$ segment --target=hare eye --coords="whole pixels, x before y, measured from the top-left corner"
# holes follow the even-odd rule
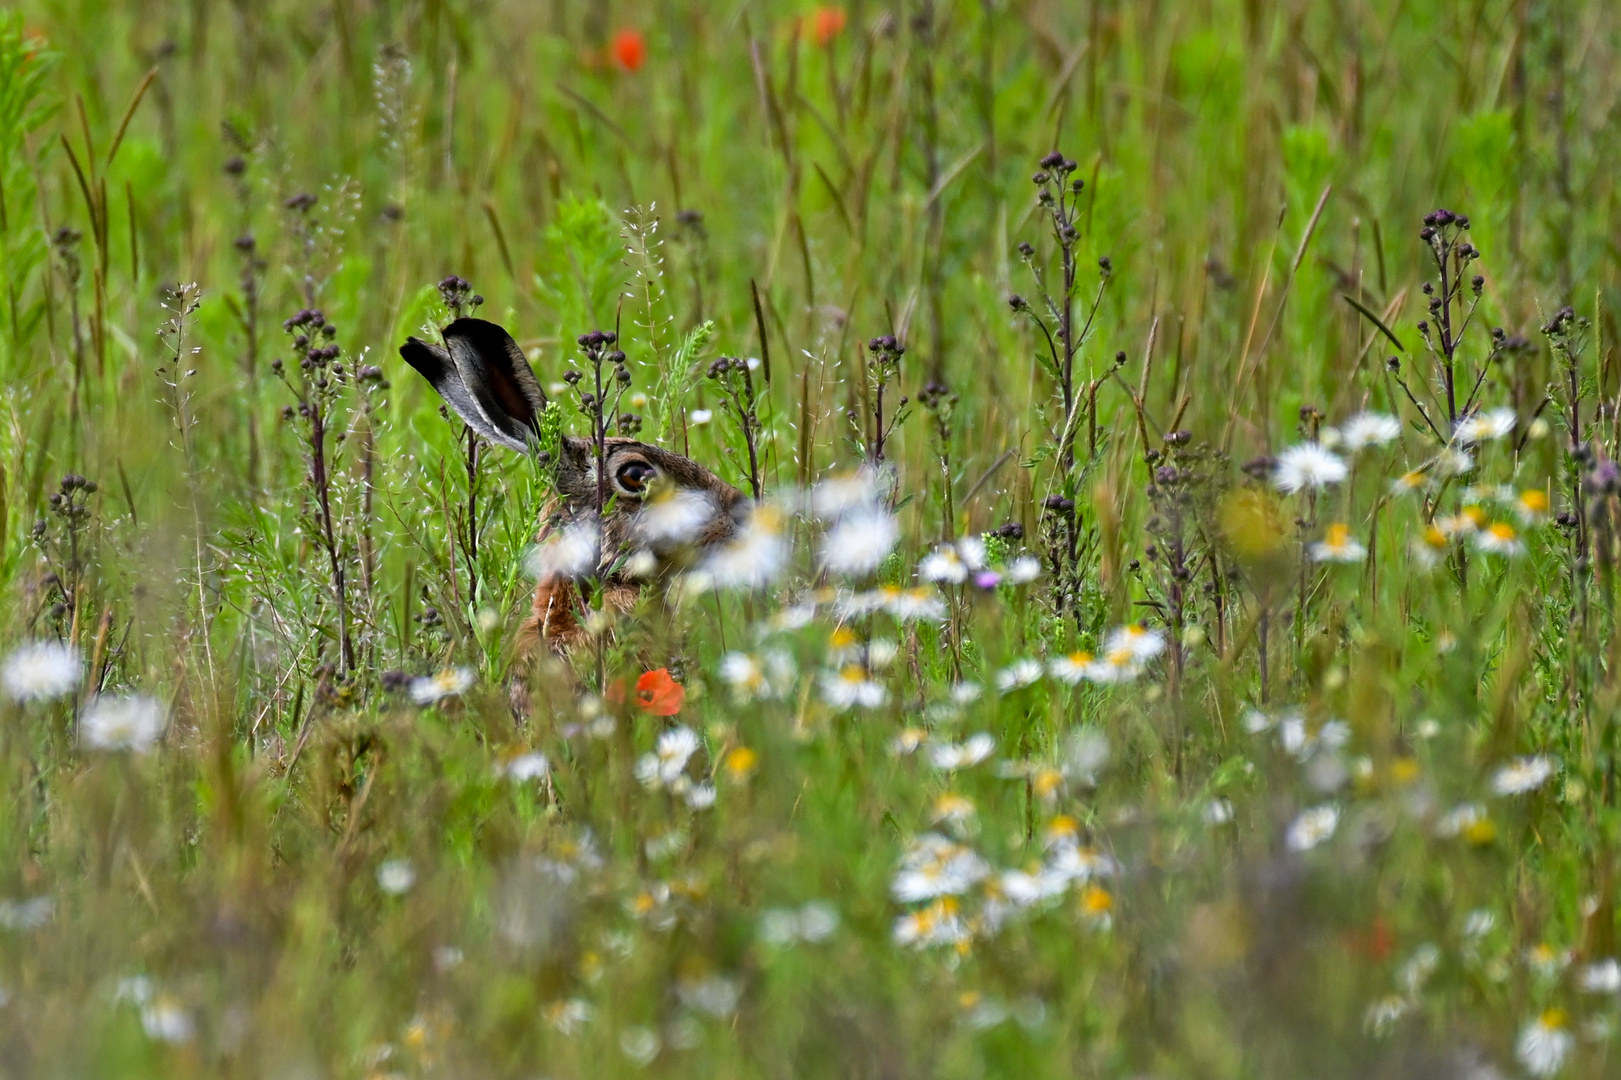
[[[649,464],[639,461],[633,461],[620,466],[615,475],[618,485],[628,493],[640,493],[644,491],[647,485],[656,475],[656,470]]]

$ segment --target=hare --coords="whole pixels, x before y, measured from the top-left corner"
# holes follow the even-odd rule
[[[624,612],[637,602],[641,583],[710,546],[732,539],[752,504],[740,491],[686,457],[629,438],[607,437],[602,448],[603,475],[608,479],[599,494],[596,466],[597,448],[591,439],[563,437],[555,495],[542,510],[538,540],[543,543],[563,529],[593,522],[602,495],[607,496],[600,527],[600,575],[605,604]],[[443,347],[410,337],[399,353],[473,430],[492,442],[522,452],[531,452],[548,399],[518,345],[503,327],[481,319],[461,317],[442,329]],[[520,634],[519,651],[531,653],[542,640],[559,652],[584,642],[588,634],[580,621],[581,597],[573,580],[563,572],[542,573],[533,595],[532,613]],[[635,553],[640,564],[635,579],[627,572],[625,555]],[[660,509],[677,507],[675,515]]]

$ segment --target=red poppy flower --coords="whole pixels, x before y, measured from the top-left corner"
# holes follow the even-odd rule
[[[1341,936],[1347,950],[1362,955],[1376,961],[1384,960],[1393,952],[1396,944],[1394,932],[1382,917],[1376,915],[1366,929],[1357,928],[1346,932]]]
[[[634,699],[637,707],[645,712],[658,716],[674,716],[680,711],[684,703],[685,692],[684,687],[673,679],[666,667],[641,674],[636,683]]]
[[[811,36],[818,46],[827,47],[846,29],[847,17],[843,7],[829,5],[817,8],[811,18]]]
[[[623,70],[631,72],[639,70],[644,64],[647,54],[647,46],[643,36],[638,30],[626,28],[619,31],[614,35],[609,49],[615,61]]]

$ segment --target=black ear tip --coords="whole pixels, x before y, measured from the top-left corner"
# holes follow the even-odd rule
[[[467,316],[456,319],[443,328],[443,333],[449,335],[458,332],[465,334],[496,332],[506,336],[510,336],[504,327],[484,319]]]

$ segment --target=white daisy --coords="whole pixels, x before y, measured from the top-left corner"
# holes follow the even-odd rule
[[[1141,624],[1129,624],[1110,631],[1104,638],[1101,658],[1084,676],[1095,682],[1107,684],[1132,681],[1141,674],[1147,662],[1161,654],[1166,647],[1166,638],[1162,631],[1150,629]]]
[[[1517,758],[1497,771],[1492,778],[1492,791],[1501,796],[1517,795],[1533,791],[1542,786],[1554,773],[1554,763],[1549,757],[1540,755]]]
[[[171,997],[159,994],[141,1008],[141,1023],[146,1034],[154,1040],[174,1044],[183,1044],[191,1041],[195,1034],[195,1025],[190,1013]]]
[[[984,761],[995,751],[995,738],[989,734],[982,732],[972,735],[961,743],[931,742],[928,751],[930,763],[936,768],[947,772],[972,767]]]
[[[582,1029],[594,1017],[594,1010],[588,1002],[578,998],[560,1000],[552,1003],[545,1008],[544,1013],[547,1023],[560,1034],[571,1035]]]
[[[933,945],[957,945],[970,939],[970,931],[960,916],[958,906],[951,897],[945,897],[928,906],[899,917],[893,929],[893,940],[900,946],[923,947]]]
[[[1477,803],[1464,803],[1455,807],[1440,818],[1435,825],[1435,831],[1438,836],[1448,838],[1459,836],[1489,820],[1485,807]]]
[[[702,563],[696,584],[711,588],[749,590],[764,588],[776,579],[786,564],[790,551],[784,532],[784,516],[777,507],[760,504],[752,510],[746,523],[731,541],[712,552]]]
[[[837,597],[835,607],[838,618],[845,620],[859,619],[886,609],[888,602],[887,592],[899,592],[898,588],[890,586],[858,592],[840,592]]]
[[[918,568],[918,575],[922,580],[952,584],[957,584],[966,580],[969,573],[968,567],[964,564],[954,546],[946,545],[924,557]]]
[[[1421,568],[1428,569],[1433,567],[1446,557],[1451,545],[1448,533],[1436,525],[1426,526],[1421,535],[1412,539],[1409,546],[1414,560]]]
[[[785,908],[771,909],[762,914],[759,936],[770,945],[787,945],[799,941],[813,943],[825,940],[836,931],[839,921],[838,911],[833,905],[824,901],[810,901],[798,909]]]
[[[1059,838],[1053,842],[1048,867],[1049,872],[1061,875],[1072,881],[1086,881],[1096,877],[1112,877],[1118,868],[1111,856],[1088,847],[1082,847],[1073,835]]]
[[[1041,576],[1042,568],[1040,561],[1032,555],[1021,555],[1013,560],[1007,567],[1006,580],[1013,584],[1026,584],[1036,580]]]
[[[93,749],[144,752],[150,749],[162,735],[167,723],[162,706],[154,699],[141,695],[120,697],[97,697],[87,708],[80,722],[80,737],[85,744]]]
[[[1130,682],[1138,678],[1144,671],[1144,666],[1135,659],[1130,651],[1123,649],[1118,649],[1107,653],[1093,664],[1084,672],[1084,677],[1092,682],[1105,685]]]
[[[825,700],[836,709],[842,710],[854,707],[867,708],[880,708],[887,700],[887,689],[880,683],[873,680],[865,668],[855,664],[848,664],[836,672],[824,672],[820,681],[822,693]]]
[[[969,847],[937,833],[926,833],[915,840],[902,857],[900,867],[891,885],[891,894],[899,903],[910,903],[964,893],[990,873],[990,865]]]
[[[1474,468],[1474,457],[1466,450],[1450,446],[1441,451],[1435,459],[1435,468],[1442,476],[1460,476],[1469,472]]]
[[[1546,942],[1540,942],[1524,951],[1526,962],[1536,975],[1545,979],[1551,979],[1560,975],[1570,964],[1573,954],[1571,949],[1559,949]]]
[[[1067,685],[1075,685],[1083,680],[1092,678],[1096,662],[1092,653],[1085,651],[1077,651],[1049,661],[1048,672],[1054,678]]]
[[[1388,995],[1377,1000],[1370,1005],[1365,1016],[1365,1025],[1371,1033],[1377,1036],[1384,1036],[1404,1016],[1410,1011],[1410,1003],[1398,995]]]
[[[1078,728],[1070,733],[1065,745],[1062,772],[1066,779],[1088,786],[1095,786],[1097,777],[1107,765],[1111,754],[1110,742],[1103,731],[1096,727],[1088,725]]]
[[[865,466],[854,472],[828,478],[815,485],[810,492],[808,502],[811,514],[825,521],[833,521],[852,513],[874,509],[880,504],[885,493],[883,478],[875,469]]]
[[[965,826],[971,824],[977,815],[977,808],[971,799],[954,792],[947,792],[940,795],[935,801],[932,808],[931,819],[933,823],[944,823],[955,826]]]
[[[740,652],[730,652],[721,660],[720,674],[741,700],[772,696],[772,686],[768,680],[764,664],[752,655]]]
[[[543,779],[549,774],[550,764],[546,755],[538,752],[528,752],[516,756],[503,764],[498,771],[500,775],[515,782]]]
[[[718,1019],[729,1017],[736,1009],[741,993],[741,988],[735,980],[712,974],[700,978],[680,981],[677,986],[677,995],[682,1004],[688,1008]]]
[[[390,895],[403,895],[415,885],[416,875],[413,865],[407,859],[389,859],[380,864],[376,872],[376,879],[381,890]]]
[[[1563,1009],[1552,1008],[1547,1010],[1523,1028],[1516,1045],[1516,1056],[1524,1068],[1534,1077],[1551,1077],[1562,1069],[1574,1048],[1575,1039],[1568,1029],[1569,1019]]]
[[[1323,540],[1312,544],[1309,549],[1312,559],[1321,562],[1351,563],[1358,562],[1366,557],[1367,549],[1353,537],[1348,526],[1341,523],[1335,523],[1328,526]]]
[[[1362,413],[1346,421],[1340,428],[1341,444],[1348,453],[1354,453],[1368,446],[1383,445],[1400,436],[1400,423],[1395,417],[1376,413]]]
[[[790,605],[780,610],[770,618],[768,625],[771,630],[792,632],[807,627],[817,614],[817,604],[813,599],[805,602]]]
[[[832,572],[856,576],[868,574],[876,570],[893,548],[898,538],[898,527],[893,516],[880,506],[860,508],[841,517],[823,537],[821,551],[822,564]]]
[[[1532,525],[1546,518],[1550,509],[1550,502],[1547,493],[1543,489],[1532,488],[1516,492],[1509,488],[1506,500],[1524,525]]]
[[[1307,488],[1318,489],[1344,480],[1348,474],[1348,469],[1343,459],[1316,443],[1304,443],[1287,448],[1279,457],[1273,479],[1275,486],[1285,493],[1294,493]]]
[[[1512,432],[1516,423],[1516,412],[1508,406],[1473,414],[1459,422],[1455,430],[1456,439],[1465,444],[1472,444],[1504,438]]]
[[[414,679],[409,688],[409,696],[415,704],[427,706],[447,697],[460,696],[474,684],[476,677],[472,669],[465,667],[446,667],[434,676]]]
[[[1313,848],[1332,837],[1336,831],[1339,819],[1339,809],[1331,804],[1325,804],[1302,811],[1287,829],[1285,839],[1290,851],[1304,852]]]
[[[34,897],[29,899],[10,899],[0,900],[0,928],[11,930],[33,930],[45,925],[53,917],[55,904],[53,898],[47,895]]]
[[[892,639],[884,638],[875,638],[868,642],[865,649],[866,657],[866,663],[869,669],[874,671],[888,668],[899,655],[899,644]]]
[[[1523,553],[1524,547],[1517,530],[1507,522],[1498,521],[1491,524],[1473,534],[1474,543],[1477,549],[1485,553],[1511,557]]]
[[[996,884],[1003,896],[1017,907],[1027,907],[1062,894],[1071,886],[1072,879],[1060,874],[1053,873],[1043,868],[1032,872],[1013,870],[1007,871],[998,876]]]
[[[599,527],[594,517],[572,522],[555,531],[529,553],[524,564],[530,576],[542,580],[552,577],[579,578],[587,575],[595,570],[599,553]]]
[[[1268,716],[1265,712],[1252,707],[1245,711],[1241,719],[1241,724],[1247,733],[1254,734],[1261,734],[1271,729],[1276,722],[1273,717]]]
[[[1621,965],[1615,958],[1607,958],[1584,966],[1580,974],[1580,986],[1586,992],[1596,994],[1614,994],[1621,993]]]
[[[41,641],[24,645],[13,651],[0,671],[0,683],[10,698],[20,701],[47,701],[65,696],[77,689],[82,677],[81,657],[76,649],[55,641]]]
[[[1134,663],[1144,663],[1160,655],[1166,647],[1166,638],[1162,631],[1151,629],[1140,623],[1132,623],[1113,629],[1104,639],[1103,650],[1105,656],[1116,653],[1127,654]]]
[[[1463,506],[1457,514],[1439,516],[1434,520],[1435,527],[1448,537],[1458,537],[1468,535],[1487,526],[1489,522],[1484,510],[1479,505],[1470,503]]]
[[[691,545],[699,539],[700,531],[715,517],[714,499],[707,492],[661,485],[651,492],[632,521],[632,531],[639,541],[654,551],[668,551]]]
[[[628,579],[641,581],[653,577],[659,566],[659,559],[652,551],[645,549],[638,549],[625,558],[620,571]]]
[[[1496,915],[1488,909],[1480,908],[1470,912],[1465,921],[1463,928],[1463,933],[1466,938],[1475,939],[1481,938],[1492,931],[1496,923]]]
[[[709,409],[693,409],[688,414],[688,421],[693,426],[704,426],[711,422],[713,418],[713,411]]]
[[[639,781],[649,787],[670,787],[682,778],[686,765],[699,747],[699,739],[695,732],[682,724],[660,733],[653,752],[643,755],[638,761],[635,772]]]
[[[942,544],[919,563],[918,575],[922,580],[951,584],[963,583],[973,573],[985,568],[985,550],[983,540],[978,536],[965,538],[953,544]]]
[[[924,744],[928,737],[928,730],[921,728],[911,727],[903,730],[891,741],[889,748],[891,754],[895,756],[907,756],[915,752]]]
[[[1043,673],[1042,664],[1037,660],[1024,657],[998,672],[996,679],[999,690],[1006,692],[1032,685],[1040,679]]]
[[[934,590],[924,587],[907,589],[887,588],[881,591],[885,602],[884,606],[891,616],[899,621],[938,620],[946,617],[946,606]]]
[[[1427,490],[1430,486],[1429,478],[1425,472],[1418,470],[1414,470],[1405,473],[1391,482],[1390,489],[1391,493],[1398,496],[1414,492]]]

